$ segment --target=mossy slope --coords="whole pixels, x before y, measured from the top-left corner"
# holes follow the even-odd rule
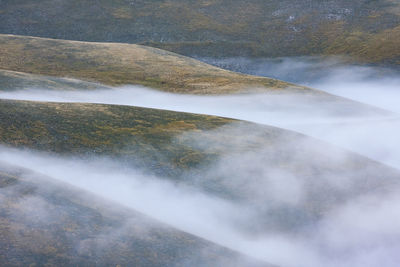
[[[37,103],[33,102],[0,100],[0,142],[17,147],[22,146],[64,154],[85,155],[105,155],[123,157],[131,160],[146,161],[145,165],[150,164],[156,172],[172,171],[196,165],[202,156],[185,144],[173,143],[174,137],[188,131],[205,131],[214,129],[234,121],[230,119],[199,115],[125,106],[88,104]]]

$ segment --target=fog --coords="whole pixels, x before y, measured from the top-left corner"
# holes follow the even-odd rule
[[[211,64],[231,70],[254,75],[270,77],[323,90],[333,94],[338,95],[383,108],[400,112],[400,106],[398,100],[400,85],[400,69],[393,69],[374,66],[363,66],[346,63],[346,58],[334,57],[323,58],[317,57],[293,57],[289,58],[261,59],[239,58],[227,58],[223,59],[205,58],[199,59]]]
[[[381,183],[376,179],[383,170],[365,167],[357,173],[351,173],[341,170],[339,176],[328,172],[321,172],[318,176],[308,177],[295,169],[280,166],[273,159],[279,155],[292,153],[291,144],[286,147],[277,145],[277,150],[262,150],[223,157],[199,179],[204,183],[222,179],[222,187],[235,193],[239,197],[228,198],[183,184],[177,184],[160,177],[151,176],[111,159],[98,157],[84,160],[70,157],[64,157],[31,151],[1,147],[0,162],[29,169],[38,173],[91,192],[113,202],[143,213],[183,231],[188,232],[258,259],[282,266],[387,266],[395,266],[400,259],[397,251],[400,247],[400,231],[397,226],[400,221],[400,214],[397,206],[400,205],[399,190],[396,173],[389,178],[385,176]],[[317,146],[311,148],[309,161],[317,160],[323,155],[330,155],[323,160],[336,167],[352,160],[343,151],[328,148],[326,154]],[[291,163],[306,164],[301,152],[287,162]],[[35,222],[48,220],[48,213],[35,213]],[[297,146],[298,150],[310,150],[311,143],[306,142]],[[322,216],[314,216],[307,209],[323,209]],[[360,189],[362,183],[371,183],[370,188]],[[33,195],[30,199],[43,206]],[[199,143],[202,147],[208,144]]]
[[[33,151],[19,150],[1,147],[0,161],[30,169],[34,171],[68,183],[143,213],[175,227],[253,257],[282,266],[318,267],[323,266],[397,266],[400,261],[400,230],[398,226],[400,222],[400,193],[397,180],[399,176],[392,170],[374,164],[342,169],[353,158],[341,149],[324,146],[319,142],[300,142],[296,139],[291,143],[278,143],[274,149],[258,150],[238,155],[228,155],[221,158],[195,179],[199,187],[172,183],[164,178],[151,176],[107,158],[95,158],[85,161],[76,158],[55,156]],[[235,65],[244,66],[244,71],[284,78],[296,74],[291,80],[384,109],[388,112],[341,100],[303,94],[242,94],[227,96],[194,96],[165,93],[138,86],[129,86],[104,90],[86,91],[54,91],[37,88],[25,88],[11,92],[0,92],[0,98],[47,101],[101,103],[131,105],[222,116],[276,126],[306,134],[394,167],[400,170],[400,121],[398,101],[400,97],[400,80],[395,71],[364,67],[343,65],[339,59],[322,60],[298,58],[277,60],[262,64],[246,59],[230,59]],[[285,168],[273,161],[282,153],[293,158],[287,163],[307,166],[307,171],[299,172],[294,168]],[[220,187],[233,193],[233,198],[198,189],[208,183],[215,184],[216,180]],[[327,170],[310,176],[315,165],[308,166],[307,160]],[[188,138],[196,146],[207,147],[213,144]],[[239,129],[237,142],[246,134],[246,129]],[[304,158],[304,150],[309,157]]]
[[[356,82],[347,81],[340,73],[347,77],[348,71],[333,71],[332,76],[325,77],[326,83],[319,82],[322,89],[337,88],[338,93],[357,100],[361,100],[365,103],[371,104],[394,113],[385,115],[379,110],[375,110],[368,106],[364,106],[354,102],[333,98],[300,94],[242,94],[226,96],[198,96],[171,94],[137,86],[128,86],[111,90],[71,91],[54,91],[31,88],[10,92],[0,92],[0,98],[46,101],[102,103],[139,106],[221,116],[250,121],[279,127],[300,132],[326,141],[382,162],[394,167],[400,168],[400,143],[396,140],[400,133],[400,122],[396,102],[400,97],[400,90],[396,90],[397,79],[392,76],[371,80],[369,87],[365,86],[364,75]],[[330,93],[337,93],[332,89]],[[363,91],[364,95],[359,93]]]

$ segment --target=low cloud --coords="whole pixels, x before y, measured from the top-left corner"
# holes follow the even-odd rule
[[[171,94],[134,86],[129,86],[110,90],[80,91],[56,91],[29,89],[13,92],[0,92],[0,98],[44,101],[102,103],[138,106],[221,116],[250,121],[279,127],[303,133],[353,151],[400,169],[400,143],[396,141],[400,133],[400,116],[395,113],[385,113],[351,102],[329,98],[300,94],[246,94],[226,96],[198,96]],[[370,99],[374,100],[374,95],[370,95]],[[381,94],[385,94],[384,89]]]
[[[295,134],[277,136],[269,139],[274,142],[246,152],[241,150],[241,143],[262,138],[263,131],[253,129],[247,137],[248,128],[239,123],[203,133],[207,135],[231,134],[238,138],[227,138],[220,146],[231,146],[232,150],[204,169],[200,174],[186,173],[188,184],[172,182],[162,177],[150,176],[129,166],[107,158],[93,158],[85,160],[1,147],[0,161],[30,169],[43,175],[62,181],[100,196],[110,201],[145,214],[179,229],[264,261],[281,266],[364,266],[365,260],[371,260],[370,266],[379,266],[378,259],[385,256],[394,261],[397,257],[391,248],[400,246],[400,234],[395,226],[398,218],[396,210],[399,204],[398,173],[365,159],[358,162],[358,157],[319,141],[300,138]],[[188,142],[198,149],[218,149],[201,136],[189,133],[178,137],[180,142]],[[83,254],[88,245],[94,245],[101,250],[110,236],[119,235],[117,230],[110,233],[106,232],[93,239],[88,239],[77,247]],[[385,259],[389,266],[395,266]]]
[[[327,142],[298,138],[293,134],[271,137],[274,142],[248,151],[230,151],[199,173],[185,173],[192,184],[176,184],[157,176],[150,176],[115,161],[103,158],[95,158],[85,161],[35,152],[1,148],[0,161],[21,166],[73,185],[150,216],[175,227],[256,258],[282,266],[316,267],[321,266],[397,266],[400,259],[397,252],[400,248],[399,215],[398,208],[400,203],[397,171],[326,144],[330,143],[400,169],[400,120],[393,99],[400,99],[396,84],[398,80],[392,71],[344,65],[338,60],[326,62],[290,59],[268,65],[278,79],[295,73],[297,81],[307,81],[308,85],[391,111],[386,114],[363,108],[356,108],[349,102],[307,95],[265,94],[249,94],[225,96],[195,96],[170,94],[135,86],[91,91],[53,91],[27,88],[19,91],[0,93],[1,98],[48,101],[105,103],[149,107],[223,116],[276,126],[310,135]],[[234,148],[245,139],[258,140],[260,133],[239,124],[203,134],[216,135],[223,131],[231,133],[231,138],[224,139],[225,146]],[[188,133],[177,138],[199,149],[218,149],[217,145],[194,134]],[[260,72],[272,74],[256,65],[251,65]]]

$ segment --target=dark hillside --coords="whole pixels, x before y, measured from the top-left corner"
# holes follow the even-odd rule
[[[223,56],[239,56],[270,57],[308,55],[330,55],[345,54],[353,57],[359,61],[376,63],[399,64],[400,56],[399,44],[400,40],[400,2],[393,0],[359,0],[355,1],[341,0],[258,0],[254,1],[232,0],[158,0],[154,1],[130,0],[107,1],[103,0],[26,0],[22,1],[10,0],[1,0],[0,5],[0,33],[27,35],[89,41],[143,43],[187,55],[218,57]]]
[[[243,266],[266,267],[270,265],[255,261],[237,253],[186,233],[179,231],[132,210],[127,209],[106,201],[89,193],[46,177],[0,163],[0,261],[2,266],[183,266]]]

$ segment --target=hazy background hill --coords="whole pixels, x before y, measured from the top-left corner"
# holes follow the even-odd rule
[[[359,61],[396,64],[400,63],[400,2],[393,0],[360,0],[356,1],[338,0],[256,0],[252,1],[234,0],[156,0],[152,1],[136,0],[120,0],[116,1],[96,0],[1,0],[0,5],[0,32],[5,33],[90,41],[144,43],[187,55],[210,56],[247,56],[266,57],[312,55],[332,55],[343,54],[352,56]]]
[[[0,261],[3,266],[156,266],[213,266],[213,265],[266,267],[270,265],[255,261],[237,253],[181,231],[172,228],[131,209],[127,209],[82,190],[36,173],[0,162],[0,233]]]

